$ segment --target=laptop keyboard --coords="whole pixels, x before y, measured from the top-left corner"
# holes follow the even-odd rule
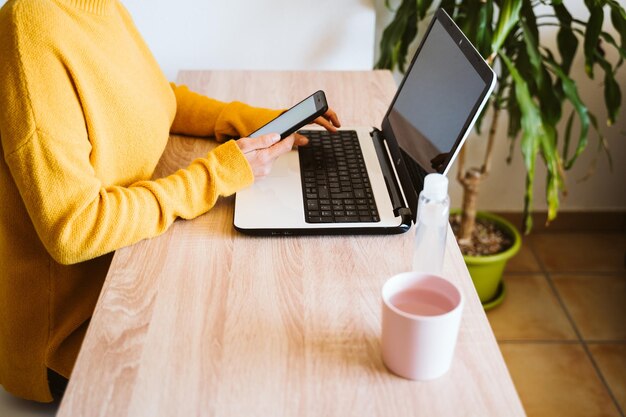
[[[358,139],[356,131],[345,131],[331,132],[319,130],[301,130],[300,133],[309,138],[309,145],[299,148],[299,155],[305,214],[305,218],[308,223],[380,222],[380,220]]]

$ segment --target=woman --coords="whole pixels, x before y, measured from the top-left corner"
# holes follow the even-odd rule
[[[3,155],[0,165],[1,212],[0,219],[0,382],[6,390],[19,397],[45,402],[53,400],[48,379],[54,385],[69,377],[112,256],[112,251],[164,232],[176,218],[190,219],[209,211],[219,196],[232,194],[268,172],[273,160],[296,144],[305,144],[307,139],[295,135],[277,143],[277,134],[229,141],[170,176],[153,181],[149,180],[164,148],[170,132],[198,136],[213,136],[222,141],[247,134],[278,115],[279,111],[253,108],[239,102],[223,103],[195,94],[184,87],[169,84],[136,29],[128,13],[117,0],[10,0],[0,11],[0,133]],[[316,122],[332,130],[340,124],[331,110]]]

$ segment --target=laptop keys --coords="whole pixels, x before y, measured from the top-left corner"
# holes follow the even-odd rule
[[[299,132],[309,138],[309,144],[299,149],[302,184],[306,221],[310,223],[332,223],[379,222],[380,220],[359,144],[356,131],[341,131],[334,133],[326,131],[310,130],[303,130]]]

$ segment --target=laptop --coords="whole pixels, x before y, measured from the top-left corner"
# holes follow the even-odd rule
[[[240,232],[255,235],[395,234],[407,231],[415,221],[418,196],[423,187],[423,179],[429,173],[438,172],[446,175],[497,82],[495,74],[444,10],[439,8],[435,13],[379,129],[368,127],[347,127],[334,134],[320,129],[304,129],[299,131],[310,139],[310,144],[283,155],[275,161],[270,175],[257,180],[252,186],[238,192],[235,199],[234,226]]]

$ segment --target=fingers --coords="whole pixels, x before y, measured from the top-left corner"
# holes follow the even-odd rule
[[[290,151],[296,140],[296,135],[291,135],[281,141],[279,134],[268,134],[253,138],[242,138],[236,141],[242,152],[249,163],[255,178],[267,176],[270,172],[274,161],[281,155]]]
[[[309,143],[309,139],[305,136],[298,133],[294,133],[294,145],[297,146],[304,146],[308,144]]]
[[[331,122],[335,127],[341,127],[341,124],[336,113],[336,112],[331,109],[330,109],[322,116]]]
[[[274,161],[280,156],[288,152],[292,149],[294,142],[294,135],[290,135],[290,136],[275,144],[265,149],[258,149],[245,155],[246,157],[250,157],[249,161],[253,167],[253,171],[256,177],[263,177],[269,175]]]
[[[259,136],[255,138],[242,138],[236,141],[237,144],[241,150],[244,154],[253,151],[261,149],[269,148],[280,140],[280,135],[276,133],[272,133]]]
[[[293,147],[295,140],[295,134],[292,134],[281,141],[266,149],[261,152],[267,152],[269,158],[272,161],[281,155],[285,153],[290,151]]]
[[[323,127],[327,130],[333,132],[335,132],[337,129],[333,126],[331,122],[322,117],[317,117],[319,118],[315,119],[315,123]]]
[[[330,108],[325,114],[315,119],[315,123],[323,127],[329,131],[334,132],[338,130],[336,128],[341,126],[337,114]]]
[[[301,146],[308,144],[309,140],[301,134],[295,133],[280,141],[280,135],[274,133],[252,138],[242,138],[236,141],[237,144],[248,161],[256,178],[268,175],[275,159],[291,150],[294,145]],[[337,131],[337,127],[341,126],[337,115],[332,109],[328,109],[324,115],[315,119],[315,123],[332,132]]]

